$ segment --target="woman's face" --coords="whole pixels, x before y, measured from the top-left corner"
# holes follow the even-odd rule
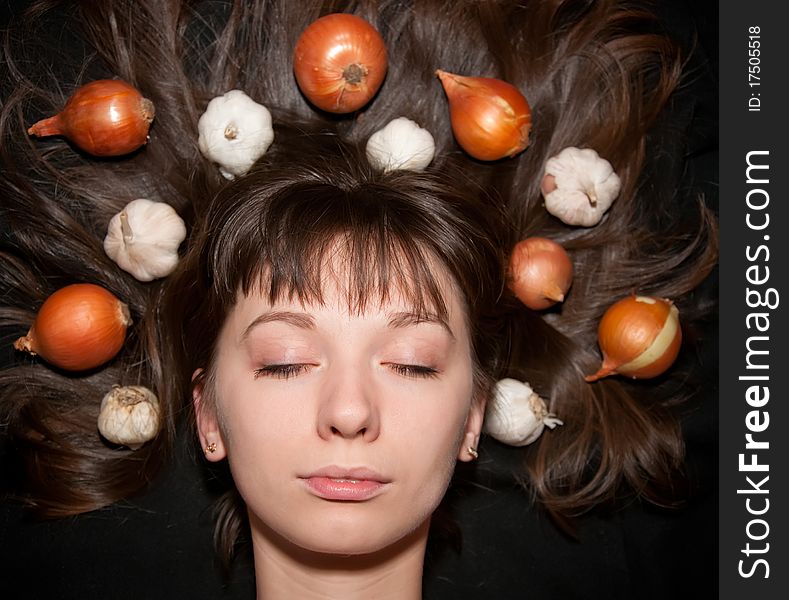
[[[215,368],[209,382],[217,408],[199,407],[204,390],[194,392],[202,445],[217,443],[217,452],[207,455],[213,460],[228,459],[235,482],[248,507],[254,535],[272,535],[307,550],[324,553],[361,554],[384,549],[426,523],[446,491],[457,458],[468,460],[467,446],[476,447],[485,407],[481,400],[474,401],[473,366],[469,332],[459,294],[446,276],[440,281],[449,318],[418,318],[409,302],[394,289],[385,303],[371,302],[363,312],[349,310],[346,293],[336,280],[325,286],[323,303],[302,305],[298,300],[270,303],[266,295],[241,296],[228,318],[218,339]]]

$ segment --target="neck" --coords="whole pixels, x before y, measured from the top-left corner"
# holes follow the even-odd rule
[[[258,600],[276,600],[296,598],[307,600],[324,600],[337,599],[350,600],[374,598],[384,600],[419,600],[421,596],[422,574],[429,523],[429,519],[413,532],[391,546],[371,554],[359,555],[336,555],[311,552],[297,547],[274,532],[250,514]]]

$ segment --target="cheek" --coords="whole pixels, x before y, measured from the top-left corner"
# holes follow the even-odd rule
[[[304,438],[304,432],[311,422],[306,404],[301,398],[297,403],[293,394],[284,395],[268,388],[263,395],[260,381],[241,374],[218,385],[217,406],[229,463],[235,480],[241,488],[250,480],[263,480],[269,476],[273,477],[293,454],[296,440]]]
[[[445,427],[424,427],[414,427],[412,439],[404,439],[399,443],[406,451],[406,455],[401,457],[401,472],[409,483],[401,492],[400,498],[405,499],[396,503],[391,509],[397,512],[406,525],[404,529],[414,529],[430,517],[439,505],[450,484],[457,459],[457,450],[462,437],[465,415],[456,414],[453,419],[445,413],[430,416],[444,420]]]
[[[408,423],[397,428],[402,432],[402,445],[407,451],[408,462],[412,465],[413,470],[426,480],[423,484],[425,489],[439,487],[443,489],[448,483],[453,471],[460,445],[463,439],[473,391],[472,379],[464,376],[454,380],[451,386],[442,386],[437,388],[434,393],[421,395],[410,402],[404,411]]]
[[[222,399],[221,403],[224,419],[224,432],[228,463],[235,485],[251,512],[270,524],[288,523],[288,511],[292,505],[289,500],[294,491],[291,487],[299,457],[304,450],[299,448],[299,442],[304,442],[307,416],[298,412],[292,398],[288,398],[289,402],[277,401],[269,397],[267,401],[259,397],[254,385],[234,386],[233,391]]]

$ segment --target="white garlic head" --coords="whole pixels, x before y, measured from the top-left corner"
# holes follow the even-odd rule
[[[592,149],[581,149],[574,147],[567,147],[555,156],[548,159],[545,166],[545,174],[541,186],[546,210],[567,224],[589,227],[597,224],[619,194],[621,187],[620,179],[609,162]]]
[[[159,430],[161,421],[160,405],[157,397],[151,390],[143,386],[120,386],[116,385],[102,399],[98,423],[98,429],[102,436],[111,442],[134,449],[138,448],[155,437]]]
[[[488,402],[483,427],[483,431],[499,441],[512,446],[523,446],[532,443],[539,438],[546,426],[552,429],[564,423],[546,410],[545,402],[532,389],[528,383],[506,378],[497,382],[492,399]]]
[[[422,128],[413,121],[403,116],[390,121],[387,125],[370,136],[366,148],[366,154],[369,161],[374,167],[385,172],[393,170],[405,170],[422,171],[428,166],[434,157],[435,149],[435,142],[430,132]]]
[[[212,99],[198,122],[198,146],[202,154],[208,159],[218,164],[220,171],[225,178],[230,179],[246,174],[252,166],[268,149],[274,138],[271,114],[266,107],[254,101],[241,90],[231,90],[221,96]]]
[[[169,204],[143,199],[136,199],[130,203],[110,220],[104,243],[105,252],[122,269],[130,273],[139,281],[149,281],[169,275],[175,268],[179,259],[178,248],[186,236],[186,227],[183,220]]]

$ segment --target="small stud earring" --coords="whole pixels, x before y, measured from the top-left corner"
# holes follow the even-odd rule
[[[475,460],[479,457],[479,454],[476,448],[469,446],[467,449],[468,454]]]
[[[217,449],[217,445],[216,442],[210,442],[205,448],[206,453],[210,453],[211,454],[215,453]]]

